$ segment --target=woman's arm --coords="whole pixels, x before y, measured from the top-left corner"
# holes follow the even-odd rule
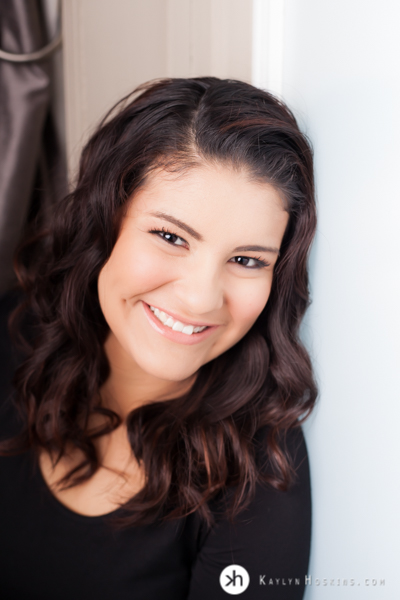
[[[220,519],[212,531],[206,536],[195,562],[192,572],[191,584],[188,600],[210,600],[227,599],[230,590],[239,591],[242,599],[300,600],[303,596],[309,558],[311,527],[311,505],[310,478],[307,451],[302,431],[299,429],[288,433],[288,449],[293,456],[298,479],[288,492],[280,492],[266,485],[258,485],[255,497],[247,509],[240,513],[234,526],[225,519]],[[229,568],[222,578],[226,591],[220,585],[221,572],[231,565],[238,565],[245,568],[250,577],[250,582],[246,590],[240,592],[242,582],[239,569]]]

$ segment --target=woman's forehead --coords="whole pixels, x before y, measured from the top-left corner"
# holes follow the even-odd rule
[[[220,165],[203,165],[177,174],[162,170],[152,173],[145,185],[137,192],[129,207],[128,216],[134,219],[150,217],[157,217],[161,219],[165,214],[170,222],[180,221],[205,238],[213,235],[227,238],[248,235],[262,238],[267,235],[280,238],[281,229],[286,227],[288,216],[280,194],[272,185],[252,180],[246,170],[236,170]]]
[[[245,206],[249,210],[257,210],[261,213],[273,209],[277,211],[285,211],[285,204],[279,191],[269,183],[254,180],[247,169],[233,169],[228,166],[219,164],[202,164],[183,171],[173,172],[162,169],[158,169],[150,173],[144,184],[134,195],[131,207],[133,212],[145,210],[147,206],[158,204],[164,204],[185,208],[193,212],[203,213],[209,209],[215,216],[220,212],[239,210],[243,214]]]

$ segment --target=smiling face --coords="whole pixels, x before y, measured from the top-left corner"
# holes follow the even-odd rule
[[[153,173],[131,202],[112,253],[99,275],[98,289],[101,308],[111,331],[106,342],[106,351],[113,369],[133,370],[164,381],[181,382],[193,376],[200,367],[223,353],[239,341],[250,329],[266,305],[270,293],[274,267],[288,220],[288,214],[277,191],[270,184],[253,182],[245,171],[234,171],[224,166],[210,166],[202,165],[179,175],[158,171]]]

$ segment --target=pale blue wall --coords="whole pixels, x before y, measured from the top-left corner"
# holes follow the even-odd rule
[[[311,458],[314,499],[313,549],[310,570],[313,580],[305,599],[399,600],[400,596],[400,483],[400,316],[400,5],[399,1],[345,0],[286,0],[282,96],[294,110],[314,143],[319,205],[319,228],[311,259],[311,277],[313,304],[304,326],[304,336],[312,350],[321,391],[318,409],[305,429]],[[330,586],[331,578],[355,579],[355,587]],[[328,586],[315,586],[315,577],[328,578]],[[378,580],[377,587],[365,586],[365,578]],[[378,585],[385,578],[385,587]]]

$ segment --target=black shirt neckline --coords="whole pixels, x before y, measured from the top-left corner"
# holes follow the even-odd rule
[[[51,503],[55,507],[58,512],[60,512],[68,518],[71,518],[78,521],[91,524],[107,521],[112,518],[116,517],[123,513],[124,509],[120,507],[109,512],[99,515],[86,515],[78,512],[70,508],[57,498],[53,493],[46,481],[40,468],[38,459],[33,454],[32,449],[30,452],[30,458],[33,463],[34,472],[33,476],[35,479],[41,492],[45,495],[47,502]]]

